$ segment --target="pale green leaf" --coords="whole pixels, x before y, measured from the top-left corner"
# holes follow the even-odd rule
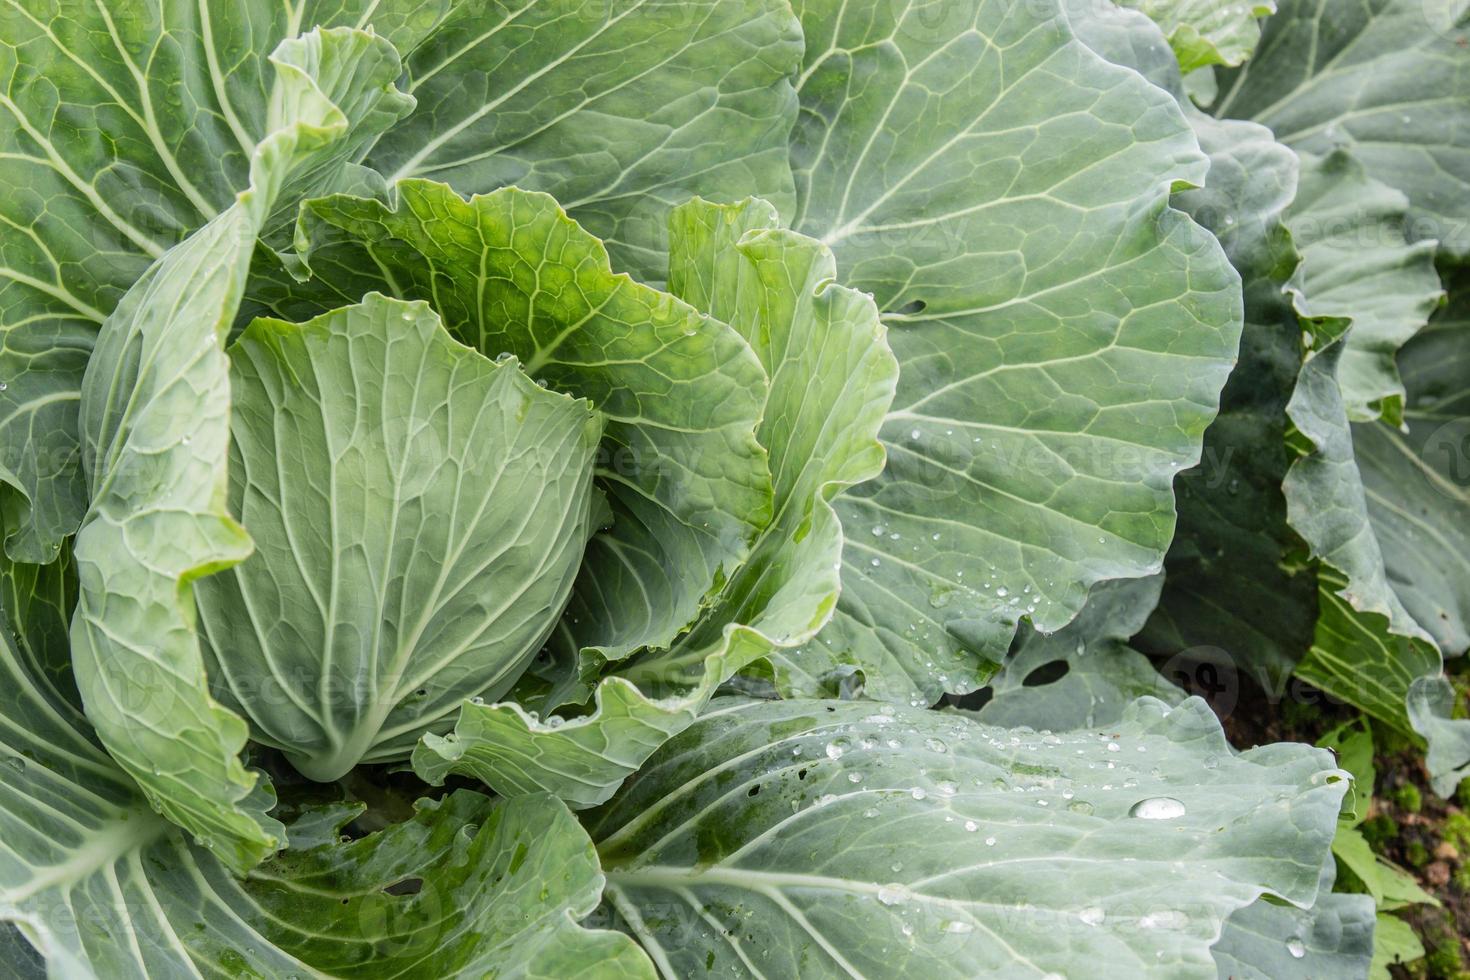
[[[475,696],[496,698],[511,688],[563,610],[588,537],[592,468],[603,425],[587,403],[539,388],[512,358],[495,363],[452,339],[428,306],[369,295],[366,300],[299,325],[258,319],[230,349],[233,403],[229,506],[257,540],[257,552],[237,567],[201,581],[197,589],[206,665],[221,699],[251,718],[255,740],[280,748],[303,773],[318,780],[337,779],[359,763],[404,760],[425,730],[446,728],[462,700]]]
[[[606,871],[611,909],[669,976],[976,976],[1216,977],[1210,949],[1226,916],[1269,892],[1304,906],[1314,900],[1346,781],[1323,750],[1282,744],[1235,755],[1205,703],[1194,698],[1175,709],[1145,698],[1104,731],[1046,736],[977,724],[959,716],[837,701],[716,701],[707,715],[667,745],[588,823]]]
[[[141,784],[149,802],[237,871],[250,867],[282,843],[279,823],[264,814],[270,802],[237,757],[248,734],[243,720],[211,698],[195,628],[192,582],[246,558],[252,541],[225,509],[230,407],[228,365],[222,342],[236,312],[256,238],[282,186],[340,156],[341,146],[359,139],[339,104],[351,105],[359,118],[383,120],[382,108],[402,103],[391,83],[397,60],[386,41],[357,31],[335,28],[282,43],[274,57],[281,74],[272,102],[273,133],[254,149],[251,190],[149,268],[104,323],[81,389],[81,432],[90,503],[73,548],[81,588],[71,632],[74,672],[88,715],[112,756]]]
[[[748,344],[729,327],[677,300],[611,271],[606,249],[547,196],[509,189],[465,200],[444,184],[409,179],[398,184],[394,203],[338,195],[307,203],[299,235],[315,278],[273,302],[287,320],[318,313],[372,290],[429,302],[457,339],[489,356],[514,354],[530,376],[556,390],[589,400],[607,421],[595,474],[611,505],[612,525],[591,538],[569,608],[551,641],[565,656],[576,657],[587,647],[606,659],[620,659],[645,646],[666,646],[693,621],[708,596],[743,561],[755,536],[770,518],[770,475],[755,430],[767,388],[765,373]]]
[[[649,281],[662,281],[667,272],[666,239],[668,210],[697,194],[731,200],[752,194],[767,197],[789,212],[792,192],[785,145],[797,109],[789,77],[800,59],[802,33],[782,0],[632,0],[611,5],[603,0],[464,3],[408,60],[408,90],[420,101],[417,111],[376,148],[369,162],[393,179],[419,176],[448,182],[463,193],[485,193],[510,184],[555,195],[574,219],[606,243],[616,267]]]
[[[797,5],[808,39],[799,92],[803,113],[792,140],[799,202],[795,227],[833,247],[840,281],[874,293],[902,369],[895,405],[881,434],[889,455],[886,473],[838,499],[847,540],[840,612],[822,638],[838,661],[862,672],[870,695],[931,703],[943,691],[972,691],[987,679],[1023,616],[1045,631],[1058,629],[1076,615],[1093,583],[1155,572],[1174,531],[1173,478],[1194,462],[1236,352],[1241,317],[1239,281],[1213,237],[1167,205],[1172,185],[1203,180],[1207,163],[1174,100],[1130,70],[1110,66],[1073,37],[1058,5],[993,0],[900,2],[872,10],[815,0]]]
[[[415,760],[419,773],[437,779],[450,769],[475,774],[503,794],[544,787],[581,806],[602,803],[662,742],[691,723],[717,685],[757,658],[771,659],[781,672],[813,670],[811,639],[832,613],[838,593],[842,532],[829,500],[843,488],[876,474],[883,464],[876,434],[892,395],[897,370],[871,299],[835,284],[832,254],[810,238],[779,229],[774,208],[759,200],[724,207],[696,201],[674,210],[670,286],[686,302],[729,323],[749,342],[772,379],[757,436],[769,454],[774,486],[774,517],[761,533],[748,558],[675,648],[641,655],[597,686],[595,710],[582,717],[536,720],[514,704],[465,707],[453,740],[429,738]]]
[[[1221,0],[1119,0],[1120,5],[1137,9],[1159,25],[1175,53],[1182,71],[1186,73],[1211,65],[1238,65],[1250,57],[1260,37],[1259,20],[1274,13],[1276,9],[1275,0],[1251,0],[1247,2],[1225,2]]]
[[[1346,826],[1340,826],[1332,845],[1333,854],[1342,867],[1351,872],[1380,909],[1394,909],[1409,904],[1439,904],[1438,900],[1423,890],[1412,874],[1376,855],[1359,830]]]
[[[1381,912],[1377,917],[1377,923],[1374,936],[1374,958],[1368,975],[1371,980],[1393,980],[1389,968],[1393,965],[1405,966],[1425,956],[1424,947],[1411,926],[1398,917]]]

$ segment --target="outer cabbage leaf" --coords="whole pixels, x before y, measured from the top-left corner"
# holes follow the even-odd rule
[[[1219,415],[1206,431],[1201,464],[1181,473],[1176,483],[1180,524],[1165,560],[1166,580],[1159,607],[1135,642],[1143,651],[1165,657],[1197,677],[1208,670],[1231,691],[1231,679],[1219,675],[1221,666],[1248,672],[1265,691],[1281,691],[1313,632],[1316,578],[1291,556],[1301,545],[1288,524],[1281,484],[1287,470],[1286,436],[1285,408],[1302,361],[1297,318],[1282,290],[1300,261],[1284,222],[1297,188],[1298,158],[1259,124],[1217,119],[1196,110],[1187,100],[1177,64],[1157,26],[1137,12],[1071,0],[1067,12],[1080,38],[1114,63],[1133,67],[1175,95],[1210,164],[1202,187],[1176,194],[1175,202],[1216,235],[1242,279],[1245,321],[1237,366],[1223,390]]]
[[[603,425],[587,403],[538,387],[511,358],[495,363],[451,339],[429,307],[375,295],[301,325],[258,319],[231,348],[233,397],[230,508],[259,541],[256,553],[237,567],[199,582],[197,589],[206,662],[221,699],[252,718],[255,739],[276,747],[312,779],[335,780],[359,763],[405,759],[419,737],[471,696],[499,697],[515,683],[560,616],[588,540],[592,468]]]
[[[1240,327],[1239,281],[1213,237],[1166,204],[1173,184],[1202,181],[1206,162],[1173,100],[1133,72],[1108,65],[1075,38],[1054,5],[993,0],[902,2],[874,10],[815,0],[798,5],[809,44],[799,88],[803,111],[791,146],[799,199],[795,227],[833,247],[840,281],[874,293],[902,368],[897,398],[881,436],[890,456],[885,474],[838,499],[848,539],[840,613],[819,641],[836,667],[862,670],[870,695],[923,702],[980,686],[1002,657],[1022,616],[1044,631],[1066,625],[1096,582],[1155,572],[1174,531],[1172,480],[1199,458],[1200,440],[1235,356]]]
[[[1284,485],[1292,526],[1300,532],[1320,562],[1321,607],[1311,650],[1297,671],[1317,686],[1406,732],[1412,730],[1412,709],[1406,704],[1415,678],[1440,674],[1440,651],[1403,606],[1389,583],[1377,538],[1368,518],[1365,492],[1355,458],[1337,370],[1346,342],[1339,337],[1307,359],[1287,412],[1310,447],[1291,467]]]
[[[1260,37],[1260,19],[1276,12],[1275,0],[1253,0],[1247,3],[1223,3],[1218,0],[1119,0],[1120,5],[1137,9],[1159,25],[1176,55],[1182,71],[1186,73],[1212,65],[1238,65],[1250,57]]]
[[[1410,237],[1438,239],[1448,254],[1460,259],[1470,253],[1470,52],[1464,44],[1464,4],[1453,0],[1278,0],[1279,12],[1267,21],[1256,54],[1242,68],[1222,74],[1214,113],[1261,121],[1291,148],[1321,155],[1343,146],[1362,162],[1367,174],[1405,193],[1410,201]]]
[[[1463,383],[1470,365],[1470,293],[1462,277],[1451,281],[1451,305],[1400,352],[1399,365],[1410,395],[1402,431],[1381,423],[1361,424],[1353,427],[1353,448],[1367,496],[1368,515],[1386,563],[1388,577],[1405,607],[1449,656],[1458,656],[1470,648],[1470,495],[1470,396]]]
[[[975,715],[979,721],[1003,727],[1027,727],[1059,731],[1091,729],[1118,723],[1129,704],[1143,696],[1152,696],[1170,705],[1180,703],[1185,695],[1144,656],[1128,646],[1128,640],[1140,631],[1157,603],[1164,576],[1107,583],[1095,588],[1082,612],[1069,626],[1048,637],[1026,628],[1000,673],[991,682],[992,697]]]
[[[283,43],[274,58],[281,77],[272,99],[272,134],[255,148],[251,186],[230,207],[151,266],[103,325],[81,389],[81,432],[91,502],[74,543],[80,593],[71,631],[73,666],[82,699],[104,745],[142,788],[149,802],[236,870],[245,870],[281,844],[280,825],[265,815],[270,793],[237,758],[247,736],[245,723],[210,697],[195,630],[192,582],[244,559],[252,542],[224,507],[230,406],[224,335],[236,312],[257,235],[284,185],[336,159],[357,140],[353,119],[382,122],[403,99],[391,86],[397,60],[386,41],[358,31],[336,28]]]
[[[1366,977],[1373,958],[1376,921],[1374,899],[1369,895],[1332,893],[1337,868],[1331,857],[1324,864],[1318,898],[1309,910],[1262,900],[1233,914],[1226,922],[1220,938],[1212,949],[1220,980],[1317,980],[1324,977]]]
[[[1209,950],[1226,916],[1269,892],[1304,906],[1313,901],[1347,781],[1323,750],[1283,744],[1234,755],[1207,706],[1195,698],[1174,709],[1144,698],[1105,732],[1050,735],[993,728],[950,715],[849,702],[715,702],[711,712],[669,744],[587,821],[606,871],[611,908],[668,976],[691,976],[706,970],[739,976],[831,975],[1216,977]]]
[[[1287,411],[1298,432],[1310,443],[1310,449],[1294,462],[1284,484],[1290,522],[1310,546],[1314,555],[1341,574],[1346,584],[1339,594],[1356,610],[1386,618],[1392,630],[1402,636],[1430,639],[1406,611],[1389,584],[1377,538],[1368,520],[1365,493],[1353,453],[1352,441],[1342,394],[1336,378],[1346,343],[1339,337],[1311,355],[1305,363]]]
[[[1413,729],[1428,742],[1426,761],[1434,790],[1442,797],[1450,797],[1462,779],[1470,777],[1470,719],[1453,718],[1455,695],[1454,687],[1441,675],[1429,675],[1417,679],[1409,690],[1407,712]]]
[[[315,278],[272,301],[287,320],[317,313],[372,290],[429,302],[456,338],[487,355],[514,354],[531,377],[553,389],[587,399],[607,420],[595,474],[611,505],[611,526],[592,537],[571,602],[551,642],[563,656],[574,657],[587,647],[606,659],[620,659],[645,646],[666,646],[694,620],[709,594],[746,558],[753,538],[770,519],[771,491],[765,453],[754,434],[767,386],[765,374],[748,344],[729,327],[678,300],[612,272],[604,245],[572,221],[550,197],[511,188],[465,200],[444,184],[409,179],[396,185],[393,203],[339,195],[307,202],[298,236]]]
[[[369,162],[391,178],[426,177],[448,182],[464,193],[485,193],[510,184],[555,195],[575,220],[605,242],[616,267],[646,280],[662,280],[667,271],[666,237],[668,209],[697,194],[731,200],[754,193],[791,208],[791,177],[786,161],[786,142],[797,108],[790,80],[801,53],[801,32],[787,5],[779,0],[634,0],[613,5],[601,0],[525,4],[498,0],[462,5],[408,61],[408,88],[419,100],[417,112],[382,141]]]
[[[20,561],[49,562],[82,519],[88,500],[81,464],[78,404],[82,378],[100,326],[126,292],[165,251],[226,210],[249,181],[253,155],[279,122],[272,99],[275,71],[266,56],[277,42],[313,26],[362,26],[368,17],[378,35],[408,50],[438,21],[445,0],[306,0],[298,4],[242,4],[234,0],[204,0],[198,3],[128,0],[124,3],[8,3],[0,14],[0,72],[7,80],[0,97],[0,230],[0,468],[0,507],[6,515],[6,550]],[[356,135],[339,144],[345,156],[360,157],[371,139],[407,109],[401,102],[374,98],[362,106],[342,102]],[[397,76],[399,63],[388,46],[376,41],[351,61],[360,93],[372,93],[375,75]],[[314,187],[338,174],[334,165],[307,177]],[[387,112],[389,117],[374,122],[361,116]]]
[[[838,596],[842,529],[829,503],[836,492],[881,470],[883,453],[875,437],[893,393],[897,370],[871,299],[833,283],[832,253],[806,237],[779,228],[774,208],[760,200],[724,207],[696,201],[674,210],[670,288],[690,304],[730,323],[752,346],[772,379],[757,436],[770,455],[776,513],[741,566],[698,622],[671,650],[643,654],[597,686],[595,709],[584,717],[535,719],[515,704],[466,705],[452,741],[428,737],[414,760],[419,773],[437,781],[449,770],[474,774],[502,793],[547,789],[580,806],[601,803],[666,740],[692,722],[716,686],[759,657],[774,661],[778,672],[803,670],[803,649],[830,616]]]
[[[1434,265],[1435,242],[1406,243],[1405,228],[1408,201],[1399,192],[1367,176],[1354,156],[1338,150],[1324,159],[1303,153],[1301,179],[1287,224],[1303,257],[1293,289],[1298,313],[1311,318],[1342,317],[1352,320],[1337,367],[1337,381],[1350,422],[1370,421],[1382,415],[1391,425],[1402,423],[1405,391],[1394,361],[1399,349],[1424,327],[1444,296]]]

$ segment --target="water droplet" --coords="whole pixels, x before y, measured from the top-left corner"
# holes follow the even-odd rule
[[[936,737],[930,737],[925,739],[925,745],[927,749],[936,753],[943,753],[947,751],[947,746],[945,742]]]
[[[1072,800],[1067,807],[1069,811],[1085,815],[1091,815],[1094,811],[1094,807],[1091,803],[1081,800]]]
[[[861,782],[863,777],[861,773],[854,771],[848,773],[847,777],[848,781],[855,784]]]
[[[1115,742],[1110,742],[1107,746],[1107,751],[1112,752],[1116,752],[1120,751],[1119,745]]]
[[[1293,958],[1300,959],[1306,956],[1306,948],[1303,942],[1297,937],[1291,937],[1287,942],[1286,946],[1289,953]]]
[[[1170,797],[1153,797],[1136,802],[1129,811],[1129,816],[1134,818],[1154,820],[1167,820],[1182,817],[1186,812],[1185,804],[1178,800]]]
[[[921,437],[921,431],[916,428],[910,431],[910,436],[911,440],[918,441]]]
[[[957,787],[955,783],[947,781],[941,781],[936,784],[936,789],[941,796],[947,797],[951,797],[955,795],[957,791]]]
[[[924,800],[927,796],[926,791],[922,788],[917,786],[912,788],[911,793],[912,798],[916,800]]]
[[[985,838],[985,842],[986,846],[993,846],[997,843],[997,839],[993,836]]]
[[[1008,595],[1008,589],[1003,586],[996,589],[997,596],[1004,597]]]
[[[0,382],[0,393],[8,389],[8,384],[4,382]]]
[[[23,774],[26,769],[26,761],[17,755],[6,760],[6,765],[16,773]]]
[[[1080,911],[1078,915],[1079,919],[1085,924],[1091,926],[1100,926],[1105,920],[1106,916],[1103,909],[1096,907],[1089,907]]]
[[[972,820],[967,820],[964,824],[964,829],[968,832],[972,833],[978,831],[978,824]]]
[[[946,933],[955,934],[967,934],[973,931],[974,926],[970,923],[959,920],[953,920],[946,923],[943,928]]]
[[[1139,920],[1139,927],[1145,929],[1181,929],[1188,925],[1188,919],[1182,912],[1171,910],[1165,910],[1144,915]]]
[[[879,567],[881,563],[878,558],[873,558],[870,562],[871,566],[875,567]]]
[[[908,889],[900,884],[894,883],[880,886],[877,895],[880,902],[888,907],[904,903],[908,897]]]
[[[836,741],[826,744],[825,753],[829,759],[835,760],[840,759],[844,752],[844,746]]]

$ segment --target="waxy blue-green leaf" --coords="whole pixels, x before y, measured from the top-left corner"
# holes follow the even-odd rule
[[[1450,305],[1402,350],[1397,363],[1409,392],[1403,430],[1378,422],[1353,426],[1353,448],[1367,496],[1368,514],[1385,561],[1389,580],[1406,608],[1448,656],[1459,656],[1470,648],[1470,441],[1470,395],[1464,384],[1470,365],[1470,293],[1462,276],[1451,280]]]
[[[1429,638],[1408,613],[1389,584],[1377,538],[1368,519],[1365,492],[1355,460],[1342,389],[1338,384],[1339,368],[1346,343],[1340,336],[1307,357],[1286,412],[1297,430],[1310,446],[1293,464],[1284,483],[1289,521],[1311,548],[1312,555],[1340,573],[1345,583],[1339,593],[1354,610],[1387,618],[1390,630],[1404,637]]]
[[[1278,13],[1267,20],[1256,52],[1242,68],[1221,72],[1218,99],[1211,108],[1216,115],[1252,119],[1270,127],[1279,140],[1296,150],[1322,155],[1346,147],[1372,177],[1403,192],[1410,199],[1410,239],[1437,239],[1448,254],[1461,259],[1470,253],[1470,46],[1466,46],[1465,5],[1457,0],[1277,0]]]
[[[832,254],[814,240],[780,229],[774,208],[760,200],[724,207],[697,200],[674,210],[670,288],[691,305],[729,323],[750,343],[772,380],[756,435],[769,454],[774,486],[774,517],[762,531],[751,552],[691,630],[670,650],[643,654],[597,685],[594,711],[582,717],[535,719],[514,703],[465,706],[453,740],[428,737],[415,758],[417,772],[437,781],[449,770],[477,775],[502,794],[546,789],[580,806],[601,803],[668,738],[690,724],[718,685],[759,657],[771,660],[779,673],[820,670],[824,665],[809,642],[830,616],[838,598],[842,529],[829,504],[835,493],[880,471],[883,453],[875,437],[891,399],[897,370],[872,300],[834,283]]]
[[[784,213],[791,207],[791,175],[786,160],[787,139],[797,110],[790,79],[801,57],[801,31],[787,4],[778,0],[627,0],[562,0],[528,3],[496,0],[462,4],[407,61],[407,88],[420,102],[413,116],[386,136],[368,161],[390,178],[425,177],[449,183],[462,193],[485,193],[509,185],[552,194],[581,225],[606,243],[615,267],[647,281],[662,281],[667,273],[666,239],[669,208],[697,195],[729,201],[753,194],[773,200]]]
[[[1304,907],[1314,900],[1347,780],[1323,749],[1279,744],[1236,755],[1206,704],[1194,698],[1174,709],[1144,698],[1103,731],[1047,736],[981,725],[960,716],[836,701],[715,701],[709,714],[658,752],[605,807],[586,817],[607,877],[607,903],[667,976],[933,976],[1216,977],[1210,949],[1226,916],[1269,892]]]
[[[1408,696],[1408,717],[1414,729],[1427,743],[1426,763],[1435,793],[1447,798],[1453,795],[1459,783],[1470,776],[1470,719],[1452,717],[1456,693],[1449,681],[1440,674],[1419,677],[1410,689]]]
[[[237,872],[249,868],[283,843],[279,823],[266,815],[272,794],[238,759],[247,735],[245,722],[212,699],[195,630],[194,581],[245,559],[252,541],[225,509],[231,390],[223,341],[238,308],[255,241],[284,185],[342,158],[343,148],[361,140],[353,120],[385,121],[403,99],[391,85],[398,63],[387,41],[359,31],[335,28],[282,43],[274,57],[280,75],[271,102],[271,134],[255,148],[250,185],[231,206],[151,266],[104,323],[81,388],[82,455],[91,501],[73,545],[80,592],[71,630],[73,668],[86,711],[108,751],[141,786],[149,802]]]
[[[837,502],[847,536],[842,601],[821,642],[878,697],[931,702],[943,691],[970,691],[985,681],[1024,616],[1042,630],[1058,630],[1077,613],[1093,583],[1155,572],[1174,532],[1173,478],[1199,459],[1201,439],[1234,359],[1241,323],[1239,279],[1212,236],[1167,204],[1174,184],[1203,182],[1207,163],[1174,100],[1130,70],[1110,66],[1073,36],[1058,3],[922,0],[859,8],[823,0],[797,5],[808,38],[791,156],[797,179],[796,229],[826,242],[836,255],[839,281],[874,293],[901,367],[897,397],[881,436],[889,454],[886,472]]]
[[[1330,856],[1324,863],[1318,897],[1309,910],[1262,900],[1231,915],[1212,951],[1220,980],[1320,980],[1324,978],[1366,977],[1374,954],[1375,904],[1371,895],[1332,893],[1337,865]]]
[[[1365,488],[1356,462],[1343,391],[1339,383],[1341,360],[1348,342],[1331,332],[1353,327],[1345,317],[1318,321],[1319,337],[1329,337],[1326,346],[1307,357],[1287,411],[1307,447],[1288,472],[1283,488],[1288,501],[1289,519],[1319,561],[1319,615],[1311,649],[1298,667],[1299,675],[1328,692],[1408,734],[1417,728],[1408,700],[1417,678],[1438,677],[1442,662],[1439,650],[1403,605],[1391,585],[1376,534],[1368,515]]]
[[[1002,670],[991,680],[991,698],[974,716],[990,725],[1063,731],[1089,729],[1116,724],[1129,704],[1145,695],[1172,705],[1181,702],[1185,695],[1142,654],[1128,647],[1128,640],[1140,631],[1157,604],[1163,582],[1162,574],[1147,578],[1117,581],[1094,588],[1083,610],[1069,626],[1048,637],[1025,628]]]
[[[240,565],[197,584],[206,665],[220,699],[252,719],[255,740],[280,748],[298,769],[314,779],[335,780],[360,763],[404,760],[425,730],[446,728],[462,700],[472,697],[498,698],[514,684],[562,614],[588,538],[592,471],[603,423],[586,402],[540,388],[509,358],[496,363],[453,340],[427,305],[370,296],[301,325],[257,319],[230,349],[233,404],[229,508],[257,539],[257,551]]]
[[[11,1],[0,12],[0,272],[0,508],[6,516],[5,548],[18,560],[48,563],[81,520],[89,500],[81,467],[78,407],[82,378],[100,326],[126,292],[164,252],[229,208],[237,192],[249,186],[252,155],[282,120],[272,95],[276,72],[268,57],[279,42],[315,26],[367,27],[408,51],[442,16],[445,0],[304,0],[295,4],[243,4],[237,0],[135,0],[81,3]],[[371,97],[369,105],[341,104],[356,133],[340,145],[344,157],[360,158],[371,139],[408,110],[405,103]],[[364,96],[400,72],[391,48],[375,41],[349,62]],[[302,175],[301,190],[320,189],[338,178],[337,166]]]
[[[1213,65],[1236,66],[1250,57],[1260,37],[1260,20],[1276,11],[1275,0],[1253,0],[1227,3],[1220,0],[1118,0],[1121,6],[1135,8],[1158,24],[1176,55],[1181,71],[1187,73]]]
[[[620,659],[645,646],[666,646],[694,620],[706,599],[744,559],[756,534],[771,519],[770,473],[754,431],[767,390],[766,374],[747,343],[731,328],[678,300],[611,271],[606,248],[545,195],[507,189],[465,200],[444,184],[408,179],[396,185],[393,203],[339,195],[307,203],[298,236],[315,278],[273,302],[287,320],[318,313],[372,290],[429,302],[456,338],[488,356],[515,355],[529,376],[555,390],[589,400],[607,422],[595,475],[611,506],[611,525],[592,537],[570,605],[551,640],[554,648],[573,658],[589,647],[605,659]]]
[[[1343,150],[1322,158],[1302,153],[1301,180],[1286,223],[1303,258],[1292,287],[1297,312],[1310,318],[1341,317],[1352,319],[1337,368],[1337,382],[1350,422],[1372,421],[1382,415],[1392,426],[1402,423],[1405,392],[1394,361],[1399,349],[1424,327],[1444,296],[1434,265],[1435,242],[1410,243],[1405,239],[1408,203],[1401,193],[1368,176],[1357,159]]]
[[[1175,481],[1180,522],[1165,561],[1165,584],[1159,606],[1135,642],[1139,649],[1161,657],[1224,694],[1235,682],[1221,669],[1245,671],[1266,691],[1281,691],[1312,634],[1316,585],[1313,574],[1289,557],[1301,545],[1287,524],[1282,484],[1289,460],[1283,447],[1287,424],[1284,411],[1302,361],[1297,318],[1282,291],[1300,260],[1283,220],[1297,190],[1298,158],[1261,125],[1235,120],[1217,120],[1189,104],[1175,59],[1157,26],[1137,12],[1080,0],[1069,0],[1068,15],[1080,38],[1112,62],[1134,68],[1175,96],[1210,162],[1203,187],[1176,193],[1174,201],[1216,236],[1242,278],[1245,321],[1237,364],[1222,393],[1220,412],[1205,435],[1201,462]]]

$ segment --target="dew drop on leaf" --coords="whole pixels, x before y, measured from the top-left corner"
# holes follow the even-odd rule
[[[1179,800],[1169,797],[1153,797],[1136,802],[1129,811],[1129,816],[1134,818],[1154,820],[1166,820],[1179,818],[1185,814],[1186,810],[1185,805]]]
[[[892,906],[903,903],[907,897],[907,890],[902,884],[892,884],[879,887],[878,898],[881,903],[887,906]]]

